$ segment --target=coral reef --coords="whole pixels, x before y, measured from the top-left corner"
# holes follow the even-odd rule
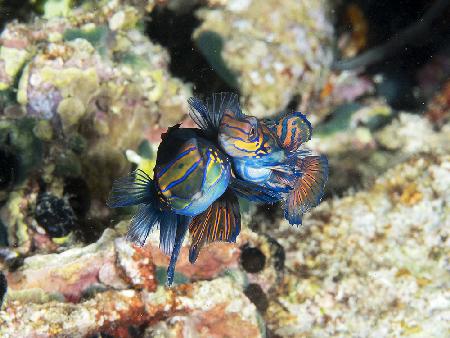
[[[241,273],[226,272],[238,269],[239,250],[232,245],[221,243],[209,246],[200,256],[196,265],[189,265],[187,242],[182,252],[183,259],[179,263],[179,273],[192,280],[213,279],[186,284],[181,284],[172,289],[158,286],[157,264],[165,264],[157,247],[153,247],[154,240],[150,240],[145,248],[137,248],[120,237],[128,223],[120,223],[115,230],[108,229],[97,242],[85,247],[73,248],[58,254],[36,255],[25,259],[19,270],[5,273],[9,284],[4,311],[0,313],[0,335],[7,337],[19,330],[27,335],[49,334],[54,335],[76,335],[83,336],[100,332],[123,336],[129,326],[145,325],[147,335],[184,331],[206,337],[213,335],[221,336],[226,333],[236,336],[242,331],[247,336],[260,336],[264,330],[259,313],[243,292],[245,280]],[[247,237],[255,238],[256,234],[248,233]],[[51,316],[51,327],[47,322]],[[30,322],[31,316],[37,320]],[[72,314],[67,318],[67,311]],[[220,325],[216,322],[220,317]]]
[[[19,329],[31,335],[49,331],[54,335],[69,334],[81,329],[80,336],[100,332],[129,336],[130,327],[144,327],[146,335],[168,335],[186,332],[202,336],[221,335],[239,336],[240,331],[255,337],[267,330],[279,336],[357,334],[363,336],[417,334],[436,337],[444,335],[448,328],[444,319],[450,308],[446,294],[450,279],[448,275],[448,231],[450,223],[448,210],[450,181],[450,157],[431,151],[420,157],[415,156],[386,172],[370,189],[324,203],[304,219],[309,227],[294,229],[283,221],[276,227],[265,217],[255,226],[268,235],[260,235],[245,228],[235,244],[217,243],[209,245],[200,255],[195,266],[188,263],[188,243],[184,244],[177,269],[176,286],[171,289],[160,286],[166,278],[159,276],[168,260],[159,252],[157,234],[153,234],[144,248],[135,247],[122,238],[127,222],[119,223],[116,228],[106,230],[98,242],[85,247],[73,248],[58,254],[36,255],[25,259],[21,268],[5,274],[9,284],[4,310],[0,312],[1,332],[5,337]],[[30,318],[53,317],[51,326],[42,319],[31,325]],[[222,317],[220,326],[215,320]]]
[[[415,114],[395,111],[381,99],[369,98],[360,103],[349,103],[341,105],[333,111],[332,118],[318,126],[314,131],[314,138],[307,144],[311,149],[327,154],[331,169],[327,190],[331,193],[343,194],[349,187],[360,188],[372,184],[377,177],[388,169],[404,161],[417,153],[433,151],[440,154],[445,154],[450,152],[448,140],[449,124],[442,124],[440,130],[435,130],[432,123],[427,119]],[[440,108],[445,113],[445,108]]]
[[[333,29],[329,20],[330,4],[326,1],[284,1],[282,5],[275,1],[209,1],[215,8],[198,10],[198,16],[204,21],[194,34],[198,46],[213,67],[218,67],[221,73],[226,72],[226,80],[234,74],[242,94],[244,107],[253,115],[263,117],[276,113],[285,108],[294,96],[301,96],[304,106],[309,97],[320,91],[325,82],[325,76],[332,61],[331,48]],[[219,45],[213,42],[221,38],[221,50],[214,50]],[[223,71],[223,62],[228,69]],[[230,84],[235,84],[233,79]]]
[[[145,138],[158,141],[161,130],[183,120],[187,111],[187,99],[191,94],[190,86],[171,76],[168,70],[169,56],[162,47],[153,43],[142,33],[143,15],[153,7],[152,3],[131,6],[125,1],[102,1],[102,7],[87,3],[77,8],[68,3],[64,13],[49,13],[44,9],[46,19],[37,18],[29,24],[9,22],[1,34],[0,61],[0,131],[2,164],[0,173],[2,190],[16,189],[11,195],[0,191],[0,198],[6,204],[1,213],[3,222],[7,226],[10,240],[22,254],[35,250],[53,251],[60,245],[43,234],[28,237],[28,233],[38,234],[40,227],[53,237],[66,237],[73,229],[72,225],[62,226],[60,221],[70,213],[77,198],[85,198],[84,209],[68,218],[80,218],[78,224],[94,222],[96,230],[90,242],[100,235],[111,213],[104,204],[113,179],[131,170],[125,154],[128,149],[136,149]],[[51,224],[51,219],[42,215],[38,196],[51,196],[65,203],[66,216],[57,217],[59,224]],[[77,189],[67,190],[67,185],[78,179]],[[69,239],[70,244],[80,238],[84,240],[89,236],[83,234]],[[49,4],[46,8],[56,8]]]
[[[437,93],[433,98],[429,104],[428,109],[426,115],[433,124],[439,128],[443,126],[447,122],[449,121],[450,117],[450,81],[447,81],[443,86],[442,90]]]
[[[323,204],[305,220],[310,226],[297,231],[284,222],[279,228],[267,225],[266,230],[279,240],[286,251],[286,277],[276,300],[270,303],[266,316],[268,328],[279,336],[343,336],[352,335],[368,337],[411,335],[433,337],[445,336],[449,328],[446,319],[450,312],[448,288],[450,281],[448,269],[450,215],[448,209],[450,182],[450,158],[446,155],[427,155],[411,159],[386,172],[371,189]]]
[[[449,64],[448,50],[438,45],[444,31],[436,22],[439,35],[431,45],[437,52],[416,60],[405,54],[373,69],[330,70],[333,46],[338,46],[346,64],[374,45],[385,32],[376,28],[377,15],[368,16],[367,5],[328,1],[180,0],[23,1],[20,11],[13,2],[0,1],[1,23],[0,44],[0,337],[312,337],[339,336],[376,337],[448,337],[450,312],[450,219]],[[201,96],[219,86],[240,90],[242,105],[249,114],[264,118],[292,108],[305,112],[315,128],[307,147],[329,157],[330,175],[324,202],[305,217],[304,226],[298,229],[287,224],[278,205],[256,205],[241,201],[242,230],[235,244],[214,242],[203,249],[194,265],[189,262],[189,238],[183,243],[172,289],[164,286],[169,258],[160,251],[158,230],[151,234],[142,248],[124,240],[133,209],[112,212],[104,204],[114,179],[137,167],[150,173],[155,163],[155,150],[166,127],[182,122],[186,128],[194,125],[186,120],[187,100],[194,89]],[[157,24],[166,19],[174,20],[171,33],[178,35],[177,24],[189,21],[181,37],[192,35],[192,41],[163,47],[150,39],[168,33]],[[184,58],[187,46],[204,56],[212,70],[197,69],[194,56]],[[196,80],[174,76],[181,68],[191,68],[187,74],[199,73]],[[409,25],[412,18],[398,17],[399,21]]]
[[[7,313],[1,320],[2,324],[0,331],[6,338],[12,332],[20,332],[28,336],[46,335],[55,336],[86,336],[100,333],[116,336],[131,336],[129,327],[138,327],[144,325],[150,325],[141,336],[152,337],[156,335],[165,336],[179,335],[182,331],[186,334],[207,337],[228,335],[235,336],[242,334],[249,337],[257,337],[262,335],[258,322],[259,318],[254,306],[236,286],[230,278],[221,278],[210,282],[200,282],[189,285],[184,285],[168,290],[159,287],[155,292],[150,293],[144,290],[140,291],[135,290],[109,291],[98,294],[93,298],[77,304],[49,302],[42,304],[23,304],[16,302],[8,308]]]

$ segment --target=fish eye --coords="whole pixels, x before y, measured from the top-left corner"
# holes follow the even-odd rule
[[[249,137],[252,138],[255,136],[256,132],[256,131],[255,127],[252,127],[249,132]]]

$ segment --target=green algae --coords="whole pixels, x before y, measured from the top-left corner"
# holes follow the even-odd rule
[[[341,105],[334,110],[331,115],[332,115],[331,119],[325,123],[318,126],[314,129],[314,134],[321,136],[328,136],[334,134],[338,132],[347,130],[349,128],[352,116],[357,111],[361,108],[361,105],[357,103],[351,103],[349,104]]]
[[[80,161],[77,155],[72,152],[68,151],[61,154],[57,157],[55,161],[56,165],[54,174],[58,176],[65,177],[77,177],[82,175],[82,169]]]
[[[84,28],[70,28],[65,30],[63,34],[63,41],[72,41],[78,39],[84,39],[88,41],[101,55],[106,55],[108,48],[107,44],[109,33],[109,28],[105,25],[99,25],[101,26],[96,26]]]
[[[42,150],[43,152],[42,142],[36,136],[33,131],[36,124],[36,120],[32,118],[24,118],[16,120],[4,120],[0,121],[0,144],[6,145],[19,157],[19,165],[17,174],[17,183],[23,180],[31,169],[39,167],[42,160]]]
[[[163,285],[166,283],[167,277],[167,267],[163,267],[157,266],[155,275],[159,285]],[[173,284],[184,284],[189,283],[189,279],[183,274],[179,272],[175,272],[173,282],[174,280]]]
[[[142,143],[138,146],[138,150],[137,151],[140,156],[145,158],[148,159],[153,159],[155,158],[155,154],[148,140],[145,140],[141,142]]]

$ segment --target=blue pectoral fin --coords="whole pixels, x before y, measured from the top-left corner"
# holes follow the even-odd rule
[[[171,252],[171,257],[169,265],[167,271],[167,281],[166,285],[170,287],[173,283],[175,268],[181,248],[183,241],[187,231],[190,220],[190,217],[178,215],[176,217],[176,233],[174,239],[173,246]]]
[[[132,219],[126,237],[126,239],[140,246],[143,246],[149,234],[161,220],[161,212],[155,208],[152,204],[144,204],[140,206],[138,211]]]
[[[188,98],[188,102],[190,106],[190,115],[193,121],[203,130],[212,134],[217,135],[219,126],[225,111],[228,111],[232,113],[237,117],[242,117],[242,112],[240,107],[238,95],[237,94],[224,92],[225,93],[216,93],[207,98],[206,105],[199,99],[195,97]]]
[[[238,178],[232,177],[230,184],[230,188],[239,196],[243,198],[253,202],[268,203],[274,203],[280,200],[282,196],[276,192],[270,189],[251,182],[245,181]]]
[[[326,157],[322,155],[323,156],[311,156],[301,159],[301,164],[300,166],[303,173],[302,177],[298,179],[294,186],[294,189],[288,193],[284,207],[285,211],[285,217],[289,222],[291,224],[301,224],[303,214],[319,204],[324,194],[324,190],[328,177],[328,162]]]
[[[202,213],[194,217],[190,223],[189,228],[192,239],[189,255],[189,259],[192,264],[196,261],[202,247],[206,244],[216,241],[235,242],[240,232],[241,224],[241,219],[239,207],[239,203],[235,195],[232,191],[228,190],[206,210]]]
[[[127,176],[115,181],[113,185],[111,194],[106,204],[112,208],[119,207],[123,207],[141,204],[139,209],[132,219],[126,237],[128,240],[140,246],[143,246],[150,232],[160,221],[161,217],[161,213],[154,202],[156,198],[156,194],[153,182],[147,174],[141,170],[136,170]]]
[[[107,205],[112,208],[131,206],[146,203],[152,203],[155,195],[153,181],[144,171],[139,169],[126,176],[116,180],[113,184],[112,190],[109,198],[107,202]]]

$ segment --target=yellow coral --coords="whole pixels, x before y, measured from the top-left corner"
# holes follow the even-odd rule
[[[29,57],[30,53],[27,50],[23,49],[9,48],[1,45],[0,50],[0,60],[3,60],[5,63],[5,71],[8,76],[12,78],[17,74]]]
[[[77,124],[86,111],[86,107],[81,100],[75,97],[69,97],[64,99],[59,103],[58,108],[58,112],[62,119],[65,128],[72,126]]]
[[[76,97],[86,106],[89,101],[96,93],[99,88],[99,81],[97,73],[94,68],[90,68],[83,70],[78,68],[56,69],[48,67],[44,67],[41,72],[42,79],[46,82],[50,83],[59,89],[63,97]]]
[[[139,13],[135,8],[130,6],[126,6],[123,10],[119,11],[113,15],[109,21],[109,26],[111,30],[116,31],[123,30],[127,30],[135,27],[139,19]]]
[[[33,129],[33,133],[40,139],[45,141],[49,141],[52,139],[53,135],[53,130],[50,122],[46,120],[41,120],[36,123],[36,125]]]
[[[400,199],[403,204],[409,205],[411,206],[421,201],[422,199],[422,195],[420,191],[418,191],[417,186],[415,183],[411,183],[404,189]]]

